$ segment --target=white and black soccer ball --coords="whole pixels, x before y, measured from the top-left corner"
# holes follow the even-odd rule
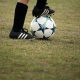
[[[55,33],[56,25],[53,19],[49,16],[42,16],[38,18],[35,18],[32,20],[30,28],[32,35],[36,37],[36,38],[47,39],[53,35],[51,34],[54,34]]]

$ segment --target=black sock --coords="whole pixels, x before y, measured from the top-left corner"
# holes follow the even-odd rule
[[[38,9],[43,9],[47,3],[47,0],[37,0],[36,7],[40,8]]]
[[[14,21],[12,30],[16,32],[20,31],[23,27],[25,19],[26,14],[27,12],[28,6],[19,2],[18,2],[15,9]]]

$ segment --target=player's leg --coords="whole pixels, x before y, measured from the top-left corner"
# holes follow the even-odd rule
[[[15,39],[29,39],[33,38],[33,36],[27,32],[24,31],[23,27],[25,19],[26,14],[27,12],[28,6],[26,4],[30,1],[28,0],[19,0],[21,1],[17,2],[15,10],[14,19],[13,26],[11,31],[9,37]]]
[[[48,7],[50,6],[46,6],[47,2],[47,0],[37,0],[37,2],[34,8],[33,7],[32,15],[36,17],[39,17],[40,16],[53,14],[55,11],[52,9]]]
[[[19,0],[18,2],[25,4],[25,5],[28,4],[29,0]]]

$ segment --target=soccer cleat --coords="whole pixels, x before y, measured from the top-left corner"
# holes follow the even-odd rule
[[[35,6],[32,12],[32,15],[36,17],[45,16],[49,15],[54,14],[55,11],[48,6],[45,6],[44,9],[40,9]]]
[[[46,6],[44,10],[41,15],[42,16],[44,16],[54,14],[55,11],[47,6]]]
[[[29,31],[20,30],[22,31],[17,32],[11,31],[9,37],[13,39],[34,39],[34,35],[33,37],[30,33],[27,32]]]

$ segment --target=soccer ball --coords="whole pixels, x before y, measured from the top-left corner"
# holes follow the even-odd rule
[[[38,18],[34,18],[31,23],[30,30],[33,36],[37,37],[35,38],[47,39],[53,35],[51,34],[54,34],[55,33],[56,25],[53,19],[49,16],[42,16]]]

